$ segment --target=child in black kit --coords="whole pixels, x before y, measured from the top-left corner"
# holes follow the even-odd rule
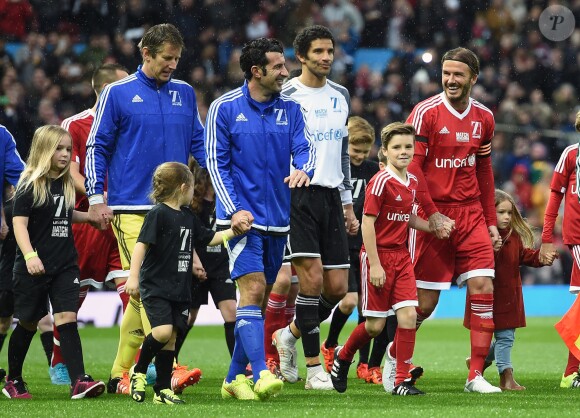
[[[186,329],[191,299],[193,248],[198,245],[218,245],[234,236],[234,232],[230,229],[218,232],[205,228],[189,207],[193,197],[194,189],[193,175],[186,165],[174,162],[170,162],[159,165],[154,173],[152,199],[156,204],[147,215],[138,238],[131,260],[130,274],[124,290],[131,296],[140,296],[153,331],[145,338],[139,360],[130,373],[131,384],[130,389],[131,397],[138,402],[143,402],[145,398],[146,374],[148,365],[154,357],[157,374],[154,403],[161,404],[180,404],[184,403],[171,389],[171,372],[173,362],[177,329]],[[250,225],[246,222],[248,231]]]
[[[14,316],[20,319],[10,339],[8,351],[9,371],[3,393],[10,398],[32,398],[22,377],[23,363],[40,319],[47,314],[47,299],[50,299],[56,326],[60,333],[62,354],[66,362],[71,382],[71,399],[100,396],[106,387],[103,382],[94,380],[85,373],[81,342],[77,327],[77,312],[79,293],[79,271],[71,226],[72,222],[88,222],[87,213],[74,211],[75,195],[74,186],[70,171],[72,141],[68,132],[58,126],[48,125],[39,128],[35,131],[26,167],[17,185],[13,211],[13,230],[18,246],[14,268]]]

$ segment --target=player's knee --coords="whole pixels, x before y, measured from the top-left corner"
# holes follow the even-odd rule
[[[351,314],[358,305],[358,296],[356,293],[352,292],[353,293],[347,293],[346,295],[341,301],[339,306],[341,310],[344,314]]]
[[[374,338],[380,334],[381,333],[385,323],[382,321],[368,321],[368,319],[365,323],[365,329],[369,335],[370,337]]]
[[[0,317],[0,334],[7,334],[8,330],[9,330],[12,323],[12,317]]]
[[[173,332],[173,328],[170,326],[159,326],[161,327],[156,327],[152,329],[152,335],[154,339],[162,343],[168,343],[170,340],[172,336]]]
[[[398,324],[399,327],[407,329],[411,329],[415,328],[416,324],[417,315],[415,307],[405,307],[400,309],[396,312]]]

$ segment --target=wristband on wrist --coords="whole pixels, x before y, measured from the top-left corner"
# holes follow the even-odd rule
[[[36,251],[32,251],[24,255],[25,262],[26,261],[27,261],[31,259],[31,258],[38,257],[38,255]]]

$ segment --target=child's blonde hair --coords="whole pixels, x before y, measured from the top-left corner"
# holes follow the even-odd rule
[[[534,244],[534,235],[531,227],[522,216],[512,196],[502,190],[496,189],[495,192],[495,204],[496,208],[500,204],[506,201],[510,202],[512,206],[512,214],[508,236],[514,231],[519,235],[525,248],[533,248]]]
[[[181,185],[186,184],[193,187],[194,181],[193,175],[189,168],[185,164],[177,162],[166,162],[157,167],[153,175],[153,189],[150,198],[156,203],[166,202],[177,198],[181,190]]]
[[[369,122],[363,118],[358,116],[353,116],[348,119],[347,127],[348,127],[349,144],[356,145],[366,144],[364,145],[372,144],[375,140],[375,130]]]
[[[50,179],[49,174],[52,164],[52,159],[60,142],[64,136],[70,136],[69,132],[57,125],[45,125],[37,129],[34,134],[25,169],[22,173],[16,188],[16,193],[22,192],[32,188],[33,194],[33,207],[42,206],[49,202],[52,197],[50,190]],[[57,178],[62,178],[63,182],[63,191],[65,207],[70,209],[74,208],[75,200],[75,194],[74,183],[70,171],[70,158],[69,163],[62,169]]]

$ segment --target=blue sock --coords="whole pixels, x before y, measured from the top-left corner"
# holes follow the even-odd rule
[[[241,341],[243,345],[244,351],[251,364],[255,383],[260,378],[260,372],[267,369],[265,361],[264,334],[264,323],[260,307],[252,305],[241,308],[238,307],[236,315],[237,319],[236,326]]]
[[[230,366],[228,373],[226,377],[226,383],[230,383],[235,380],[236,376],[240,374],[244,374],[247,365],[249,361],[245,353],[239,332],[237,326],[234,329],[234,335],[235,343],[231,361]]]

